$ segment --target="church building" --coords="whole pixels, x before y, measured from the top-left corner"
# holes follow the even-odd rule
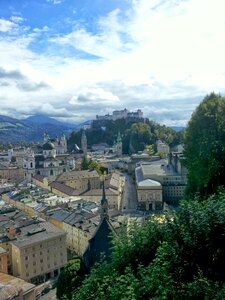
[[[67,172],[75,168],[75,162],[74,157],[67,153],[67,142],[66,138],[64,134],[62,134],[61,138],[51,139],[46,132],[44,135],[44,143],[42,146],[42,153],[33,155],[32,157],[28,157],[24,158],[24,164],[23,168],[25,169],[25,178],[31,179],[34,175],[51,176],[57,176],[64,172]]]

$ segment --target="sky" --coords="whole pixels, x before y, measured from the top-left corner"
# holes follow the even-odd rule
[[[79,123],[86,120],[95,119],[96,114],[103,115],[118,109],[127,109],[133,111],[139,108],[144,112],[144,116],[162,124],[169,125],[185,126],[190,118],[192,113],[205,95],[213,91],[223,95],[225,90],[225,0],[219,0],[23,0],[0,0],[0,114],[18,118],[24,118],[36,114],[45,114],[60,120]]]

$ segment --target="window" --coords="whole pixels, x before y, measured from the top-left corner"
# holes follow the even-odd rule
[[[27,261],[28,260],[28,256],[25,256],[25,260]]]

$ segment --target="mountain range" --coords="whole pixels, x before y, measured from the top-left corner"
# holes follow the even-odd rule
[[[84,122],[79,124],[73,123],[62,122],[44,115],[34,115],[22,120],[17,119],[6,116],[0,115],[0,143],[6,143],[29,142],[35,142],[42,141],[44,133],[47,132],[53,139],[55,136],[59,136],[64,132],[66,136],[69,136],[72,131],[81,129],[85,125],[90,125],[92,121],[90,120]],[[170,127],[176,131],[184,130],[184,127],[172,126]]]
[[[82,126],[86,124],[87,122],[80,124],[61,122],[53,118],[43,115],[35,115],[22,120],[17,119],[1,115],[0,116],[0,143],[7,143],[26,142],[30,142],[39,141],[43,140],[43,136],[45,132],[49,133],[50,137],[60,136],[64,132],[67,136],[74,130],[79,130]]]

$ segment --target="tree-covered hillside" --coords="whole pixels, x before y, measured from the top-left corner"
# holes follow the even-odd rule
[[[93,269],[90,276],[85,278],[81,272],[81,282],[77,278],[77,272],[74,276],[74,285],[70,280],[70,293],[68,299],[79,300],[87,299],[94,300],[165,299],[225,299],[225,273],[224,269],[225,255],[225,193],[222,192],[203,201],[183,201],[178,213],[171,213],[158,218],[152,218],[142,226],[130,227],[129,234],[127,232],[115,239],[114,244],[112,261],[108,263],[104,262]]]
[[[152,121],[147,120],[141,122],[133,121],[127,121],[124,119],[113,121],[94,121],[91,129],[87,129],[85,132],[87,137],[88,145],[90,147],[94,144],[102,143],[106,143],[111,146],[116,139],[119,131],[122,135],[123,147],[123,153],[127,154],[141,150],[143,150],[146,145],[153,144],[159,139],[160,139],[172,146],[179,144],[182,140],[182,132],[177,132],[172,129],[165,126],[162,126]],[[81,137],[81,131],[73,131],[68,141],[69,147],[72,151],[74,144],[80,145]]]

